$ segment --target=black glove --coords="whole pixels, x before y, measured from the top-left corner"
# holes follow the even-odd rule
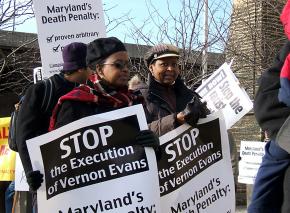
[[[143,130],[139,132],[135,140],[138,145],[142,145],[144,147],[151,147],[155,149],[157,149],[159,147],[160,143],[159,142],[159,138],[152,132],[154,131],[148,130]]]
[[[200,99],[201,97],[197,94],[195,95],[189,103],[188,103],[183,111],[185,118],[184,116],[186,123],[187,123],[192,126],[195,126],[199,119],[200,118],[206,118],[207,115],[211,113],[210,112],[208,108],[206,106],[206,102],[204,103],[202,103]]]
[[[200,108],[200,118],[206,118],[208,114],[209,115],[211,113],[209,109],[207,107],[207,102],[202,102],[199,100],[200,104],[201,102]]]
[[[30,191],[37,191],[43,181],[43,174],[41,174],[39,170],[35,171],[29,171],[26,175],[28,186],[29,184]]]

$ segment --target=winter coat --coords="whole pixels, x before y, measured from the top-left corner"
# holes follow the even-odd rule
[[[286,125],[285,121],[290,114],[290,108],[280,101],[284,101],[286,103],[287,98],[287,94],[283,88],[281,90],[280,78],[280,74],[286,58],[290,52],[290,41],[287,41],[280,50],[274,60],[272,67],[265,71],[262,75],[259,84],[259,89],[255,98],[254,105],[254,110],[256,118],[258,122],[262,129],[268,132],[271,139],[270,143],[275,141],[279,144],[282,142],[279,138],[281,133],[277,134],[284,123]],[[289,203],[289,198],[290,186],[289,182],[290,172],[290,168],[288,165],[284,178],[284,199],[281,213],[288,213],[290,208]],[[289,160],[287,159],[281,159],[281,156],[271,156],[271,158],[277,158],[276,162],[274,165],[279,163],[284,164],[282,163]],[[284,169],[281,170],[281,176],[284,175]],[[281,79],[282,84],[285,83],[285,79]],[[271,171],[271,166],[268,165],[269,169],[267,170]],[[273,153],[277,155],[277,151]],[[283,141],[286,142],[290,142],[290,141]],[[271,176],[274,177],[274,174]],[[278,197],[281,195],[277,195]]]
[[[156,82],[150,74],[148,84],[148,88],[140,90],[143,96],[144,96],[145,102],[146,107],[145,112],[147,112],[147,121],[149,125],[149,129],[151,129],[156,135],[160,136],[176,128],[178,125],[176,122],[176,114],[184,109],[189,101],[194,97],[194,92],[186,87],[186,86],[179,76],[173,85],[176,97],[176,109],[177,110],[173,111],[169,104],[162,96],[160,89],[163,86]]]
[[[272,66],[263,73],[259,81],[259,88],[256,95],[254,103],[254,110],[256,119],[258,123],[262,129],[268,132],[271,139],[275,139],[276,135],[282,125],[290,113],[290,108],[283,103],[279,102],[278,98],[278,94],[280,87],[280,72],[283,66],[285,60],[290,51],[290,41],[287,41],[281,49],[275,58]]]
[[[89,101],[82,101],[83,97],[79,92],[80,88],[77,88],[65,96],[71,96],[76,98],[76,100],[72,100],[66,99],[59,107],[56,117],[54,128],[55,129],[77,120],[85,117],[106,112],[107,112],[125,107],[127,107],[131,105],[140,104],[144,101],[143,97],[139,94],[137,95],[127,90],[119,91],[123,94],[118,97],[124,97],[123,101],[117,97],[118,93],[116,90],[110,88],[101,82],[99,86],[103,88],[98,92],[93,92],[93,90],[89,90],[91,94],[87,94],[91,97],[93,96],[93,100]],[[117,98],[119,105],[113,101]],[[106,91],[102,94],[106,94],[105,96],[101,95],[101,91]],[[101,104],[97,102],[103,100]],[[83,95],[87,95],[86,93],[82,93]],[[125,95],[128,98],[124,98]],[[79,97],[75,96],[79,95]],[[97,89],[98,87],[94,88]]]
[[[18,150],[25,172],[32,170],[32,166],[30,160],[26,144],[26,140],[30,139],[48,132],[49,120],[52,113],[53,108],[57,102],[60,97],[65,94],[72,90],[77,84],[68,81],[64,78],[63,74],[56,74],[50,78],[52,81],[53,88],[52,96],[52,100],[47,111],[43,112],[40,108],[44,95],[45,86],[43,80],[29,87],[25,94],[25,98],[20,108],[16,125],[17,127],[16,134],[16,138]]]
[[[97,106],[93,103],[74,101],[65,101],[61,106],[58,113],[55,125],[55,129],[63,126],[79,119],[89,116],[114,110],[114,108],[107,107],[101,106]]]

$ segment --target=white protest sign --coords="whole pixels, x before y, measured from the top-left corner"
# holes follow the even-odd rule
[[[63,61],[62,58],[61,51],[64,46],[72,42],[79,42],[88,43],[98,38],[107,36],[106,35],[104,16],[102,4],[102,0],[80,0],[76,1],[68,0],[48,0],[44,1],[40,0],[33,0],[35,16],[36,17],[38,32],[38,40],[40,49],[43,71],[43,77],[47,78],[54,74],[59,72],[62,68]]]
[[[34,170],[39,170],[44,176],[44,181],[37,193],[39,212],[44,213],[84,212],[106,212],[117,213],[124,212],[128,213],[145,212],[160,212],[159,199],[160,201],[156,158],[153,148],[144,148],[139,145],[134,145],[136,136],[140,130],[144,130],[148,128],[144,112],[142,105],[139,105],[83,118],[44,135],[28,140],[27,143],[28,149]]]
[[[229,129],[239,120],[253,108],[253,104],[249,97],[243,88],[241,88],[237,79],[228,64],[225,63],[217,70],[197,88],[196,92],[201,96],[203,100],[207,102],[207,105],[211,112],[215,112],[222,109],[226,124],[226,128]]]
[[[239,162],[239,171],[238,182],[241,183],[250,184],[254,184],[257,173],[259,168],[262,161],[262,157],[264,156],[265,152],[265,147],[266,143],[264,142],[252,141],[241,141],[240,150],[240,155],[241,159]]]
[[[24,169],[18,153],[16,154],[16,158],[15,175],[15,191],[29,191],[29,186],[27,182]]]
[[[235,197],[234,180],[232,172],[229,147],[228,138],[221,112],[214,114],[205,119],[199,119],[200,123],[195,128],[185,124],[170,132],[160,137],[161,149],[162,153],[161,158],[158,162],[158,169],[161,199],[161,212],[164,213],[214,213],[218,212],[231,213],[235,213]]]

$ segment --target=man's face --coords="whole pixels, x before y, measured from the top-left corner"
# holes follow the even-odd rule
[[[167,57],[165,58],[157,59],[154,63],[149,66],[150,71],[156,81],[163,85],[171,85],[174,83],[180,72],[178,65],[178,58],[176,57]]]

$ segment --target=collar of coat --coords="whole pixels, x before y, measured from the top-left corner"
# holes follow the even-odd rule
[[[73,90],[59,98],[58,102],[53,111],[52,115],[50,119],[49,131],[53,130],[55,125],[58,113],[63,102],[68,101],[76,101],[90,103],[101,106],[110,108],[114,108],[118,109],[119,108],[131,106],[139,103],[143,104],[144,100],[142,95],[134,93],[126,87],[119,90],[113,90],[107,91],[109,90],[105,84],[103,84],[99,81],[94,83],[93,88],[87,85],[81,85],[73,89]]]
[[[172,86],[174,89],[176,95],[177,109],[179,111],[183,110],[184,106],[183,105],[185,103],[187,103],[192,99],[193,95],[194,92],[187,87],[186,86],[180,76],[178,76],[175,82]],[[154,96],[163,102],[167,103],[166,102],[163,98],[162,100],[162,95],[159,88],[163,86],[154,79],[154,77],[150,74],[149,73],[148,84],[148,100],[152,100],[151,101],[155,99]]]

